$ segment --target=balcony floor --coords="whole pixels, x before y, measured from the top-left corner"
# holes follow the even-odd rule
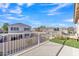
[[[48,41],[46,42],[45,42],[41,44],[40,45],[40,46],[35,47],[31,49],[30,48],[30,52],[29,49],[27,52],[27,50],[23,53],[17,54],[20,56],[55,56],[58,52],[62,46],[62,45],[54,43]]]
[[[40,46],[37,45],[30,48],[21,52],[15,55],[22,56],[70,56],[77,55],[78,57],[79,53],[79,49],[78,49],[71,47],[67,46],[63,46],[60,44],[55,43],[47,41],[45,42],[40,44]]]

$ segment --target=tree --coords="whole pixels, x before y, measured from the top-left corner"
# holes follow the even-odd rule
[[[9,24],[8,23],[4,23],[2,27],[3,30],[7,32],[8,32],[8,28]]]
[[[38,28],[44,28],[45,30],[46,26],[41,26]]]
[[[35,29],[35,30],[39,32],[42,32],[45,28],[46,30],[46,26],[40,26]]]

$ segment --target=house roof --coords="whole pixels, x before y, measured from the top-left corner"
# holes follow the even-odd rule
[[[17,26],[15,25],[22,26],[26,26],[24,27],[28,26],[26,27],[31,27],[31,26],[21,23],[15,23],[17,24],[12,24],[8,26]]]

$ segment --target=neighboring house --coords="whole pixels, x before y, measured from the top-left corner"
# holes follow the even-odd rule
[[[61,32],[67,33],[67,29],[64,27],[52,27],[54,28],[49,28],[48,31],[50,35],[51,37],[51,35],[54,36],[62,36],[64,34]]]
[[[30,32],[31,30],[31,26],[25,24],[19,23],[15,23],[17,24],[12,24],[8,26],[8,33],[17,33],[26,32]]]
[[[68,27],[67,29],[69,34],[75,34],[75,32],[76,32],[74,27]]]
[[[68,33],[68,29],[64,27],[62,27],[61,29],[60,27],[60,31],[63,33],[67,33],[66,34]]]

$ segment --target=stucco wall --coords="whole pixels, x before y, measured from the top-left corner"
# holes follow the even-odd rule
[[[24,28],[30,28],[29,32],[31,29],[32,28],[23,26],[19,26],[15,25],[17,26],[8,26],[8,31],[9,33],[13,33],[24,32]],[[20,29],[18,30],[11,30],[11,27],[18,27]],[[27,31],[28,31],[28,30],[27,29]]]

